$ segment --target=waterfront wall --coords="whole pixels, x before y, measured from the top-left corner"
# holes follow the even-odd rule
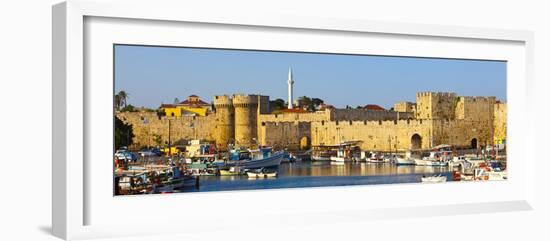
[[[285,112],[277,114],[263,114],[259,116],[260,122],[292,122],[296,121],[301,122],[326,121],[329,121],[331,116],[329,108],[323,111],[308,112],[306,113],[301,113]]]
[[[125,123],[132,125],[134,137],[133,138],[134,147],[138,148],[146,146],[156,146],[154,139],[155,134],[161,137],[161,145],[168,145],[168,122],[170,122],[170,138],[172,144],[182,140],[198,139],[211,140],[215,140],[215,115],[199,116],[164,117],[159,118],[155,112],[119,112],[115,115]]]
[[[263,122],[259,128],[258,134],[259,136],[259,140],[261,145],[267,145],[281,148],[282,147],[286,147],[291,150],[304,149],[308,149],[311,145],[311,122]]]
[[[406,119],[410,119],[414,118],[414,114],[411,112],[400,112],[384,110],[379,110],[357,109],[331,109],[330,112],[330,120],[337,121],[335,120],[341,121],[346,120],[359,121],[368,120],[366,121],[373,120],[391,120]]]
[[[404,151],[410,149],[427,149],[442,144],[447,144],[459,147],[468,148],[478,148],[490,143],[492,130],[491,123],[481,121],[459,120],[410,120],[388,121],[342,121],[318,122],[311,123],[312,145],[335,145],[345,141],[362,141],[360,147],[365,150],[388,151]]]
[[[415,112],[404,112],[358,109],[328,109],[321,111],[301,113],[287,112],[276,114],[269,114],[269,97],[256,95],[215,96],[213,100],[215,111],[205,116],[157,117],[155,112],[127,112],[117,113],[120,119],[134,126],[134,142],[138,146],[154,145],[153,136],[157,135],[161,137],[163,146],[168,142],[168,120],[172,125],[171,137],[172,143],[184,139],[202,139],[215,141],[219,148],[227,147],[228,143],[249,147],[257,144],[285,146],[290,149],[298,149],[313,145],[334,144],[353,140],[362,141],[361,147],[366,150],[387,151],[391,150],[424,149],[441,144],[448,144],[463,147],[480,147],[506,138],[506,104],[496,102],[495,97],[459,97],[452,93],[438,93],[426,92],[417,94],[417,104],[405,103],[398,108],[409,111],[416,107]]]
[[[311,124],[312,145],[333,145],[338,144],[343,141],[363,141],[360,145],[361,149],[368,150],[386,151],[405,150],[412,148],[414,144],[419,145],[413,148],[428,148],[430,145],[430,138],[432,123],[430,120],[395,120],[393,121],[342,121],[316,122]],[[414,139],[417,143],[413,143],[413,138],[416,135],[418,139]]]
[[[445,144],[466,148],[478,148],[492,143],[493,123],[482,120],[443,120],[433,120],[433,141],[434,145]]]

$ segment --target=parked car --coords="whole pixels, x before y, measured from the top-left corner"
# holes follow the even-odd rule
[[[115,152],[115,158],[120,159],[124,159],[132,162],[136,162],[138,159],[137,155],[127,150],[123,149],[120,149]]]
[[[157,148],[143,148],[145,149],[141,149],[138,153],[140,156],[144,157],[157,156],[161,156],[162,154],[162,152]]]

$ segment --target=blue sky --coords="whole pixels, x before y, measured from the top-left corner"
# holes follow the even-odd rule
[[[281,98],[287,100],[287,78],[289,66],[293,69],[295,98],[305,96],[321,98],[327,103],[340,107],[375,104],[388,108],[398,101],[408,101],[415,102],[415,93],[422,91],[438,91],[453,92],[465,96],[495,96],[502,101],[506,101],[506,62],[423,58],[305,53],[187,48],[115,45],[115,91],[125,90],[129,95],[128,104],[156,108],[162,103],[173,103],[175,97],[182,101],[191,94],[196,94],[209,103],[214,95],[241,93],[269,95],[271,99]]]

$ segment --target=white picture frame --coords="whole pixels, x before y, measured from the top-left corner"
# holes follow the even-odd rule
[[[228,14],[212,16],[205,11],[186,8],[185,3],[157,1],[153,3],[112,1],[100,2],[74,0],[55,5],[53,9],[53,164],[52,224],[54,235],[64,239],[77,239],[174,232],[171,225],[146,222],[140,227],[131,222],[114,227],[107,219],[115,207],[126,219],[155,220],[171,215],[179,215],[200,212],[177,209],[182,201],[196,204],[198,208],[215,205],[222,199],[236,209],[244,208],[243,200],[261,200],[269,204],[292,197],[296,203],[325,200],[300,209],[280,203],[280,210],[268,211],[255,215],[246,213],[234,216],[232,220],[245,220],[251,217],[264,217],[254,225],[274,224],[283,220],[289,225],[304,222],[323,223],[403,217],[410,217],[522,210],[533,209],[535,161],[533,133],[529,123],[530,108],[522,108],[532,103],[533,33],[526,31],[488,29],[402,23],[378,22],[344,19],[327,19],[253,14],[242,16]],[[245,33],[260,39],[262,35],[304,35],[304,41],[313,36],[338,39],[343,38],[371,38],[374,47],[378,38],[396,40],[394,48],[383,50],[387,43],[377,50],[370,50],[369,54],[455,58],[491,58],[508,61],[509,126],[510,166],[516,170],[507,182],[481,183],[468,183],[420,186],[416,185],[391,185],[326,188],[265,190],[115,198],[101,191],[110,180],[97,183],[106,166],[86,161],[97,140],[87,139],[91,132],[97,135],[89,121],[102,118],[94,112],[95,104],[90,104],[90,99],[96,100],[102,90],[112,93],[111,80],[90,82],[88,78],[103,75],[103,70],[91,76],[87,68],[101,69],[94,58],[106,58],[101,43],[133,43],[155,45],[180,46],[178,30],[214,34],[218,31],[239,32],[239,36],[228,37],[235,40],[224,47],[237,47],[244,43]],[[178,232],[197,232],[205,230],[204,224],[208,221],[208,228],[239,228],[220,217],[209,221],[199,218],[190,222],[180,221]],[[278,43],[259,44],[247,43],[250,48],[274,48],[288,50],[304,50],[304,45],[288,43],[282,40]],[[152,39],[137,31],[121,32],[120,36],[111,31],[123,28],[130,29],[129,25],[157,32],[163,39]],[[414,195],[429,193],[424,199],[411,197],[407,202],[390,201],[388,195],[407,195],[406,188]],[[434,193],[480,193],[480,198],[468,197],[433,199],[438,197]],[[440,49],[407,45],[407,41],[433,41]],[[351,199],[346,207],[325,207],[324,203]],[[319,51],[331,47],[325,39],[311,49]],[[145,207],[150,211],[146,214],[132,214],[131,207]],[[220,43],[210,42],[201,45],[211,47]],[[337,51],[361,51],[351,47]],[[167,29],[174,30],[170,36],[163,34]],[[188,25],[194,25],[194,30],[189,30]],[[95,41],[91,46],[85,41]],[[105,103],[113,103],[106,98]],[[202,41],[198,38],[190,41]]]

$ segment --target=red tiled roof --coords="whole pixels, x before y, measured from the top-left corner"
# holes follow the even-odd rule
[[[160,108],[175,108],[176,106],[177,105],[169,104],[161,104]]]
[[[362,108],[365,108],[363,109],[374,110],[385,110],[384,108],[377,105],[372,104],[368,104]]]
[[[209,105],[208,103],[203,101],[199,99],[200,100],[194,101],[192,101],[186,100],[179,103],[181,105]]]
[[[191,95],[189,96],[188,96],[187,100],[185,100],[179,103],[180,105],[193,106],[204,106],[209,105],[209,103],[202,101],[199,96],[195,95]]]

